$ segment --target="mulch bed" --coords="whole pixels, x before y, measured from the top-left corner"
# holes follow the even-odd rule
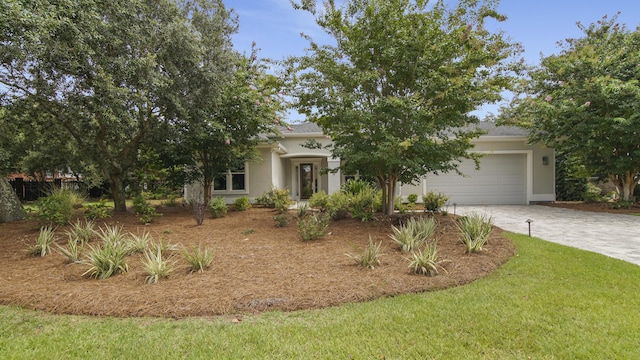
[[[62,255],[56,252],[44,257],[28,256],[26,250],[38,237],[39,225],[36,220],[0,224],[0,304],[13,304],[54,313],[120,317],[145,316],[180,318],[184,317],[250,313],[271,310],[287,311],[323,308],[351,302],[360,302],[382,297],[442,289],[469,283],[489,274],[515,254],[515,248],[511,241],[502,236],[502,230],[495,228],[484,251],[478,254],[467,255],[451,216],[436,215],[440,224],[437,236],[438,253],[443,262],[444,270],[432,277],[411,274],[408,268],[408,254],[402,253],[389,237],[391,223],[397,219],[365,223],[354,219],[331,221],[328,230],[329,234],[316,241],[304,242],[298,236],[294,212],[289,213],[289,226],[276,228],[273,216],[277,214],[272,209],[254,208],[244,212],[230,212],[222,219],[206,219],[203,225],[197,226],[189,208],[179,206],[158,208],[163,215],[150,225],[142,225],[133,213],[117,214],[112,218],[95,221],[97,225],[119,224],[132,233],[150,232],[156,240],[162,240],[187,247],[201,245],[215,247],[214,261],[210,269],[202,273],[190,273],[181,253],[176,252],[177,269],[170,277],[155,284],[145,284],[146,275],[140,253],[129,258],[129,272],[103,280],[90,279],[82,275],[89,265],[67,263]],[[382,240],[385,250],[381,265],[372,270],[359,267],[344,254],[366,247],[370,236],[376,243]],[[66,244],[65,227],[57,229],[58,243]]]

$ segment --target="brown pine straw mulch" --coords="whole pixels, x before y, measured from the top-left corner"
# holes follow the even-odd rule
[[[142,262],[143,254],[137,254],[129,257],[129,272],[103,280],[82,277],[89,265],[67,263],[62,255],[56,252],[43,258],[27,255],[26,250],[38,237],[39,225],[36,220],[0,224],[0,304],[13,304],[58,314],[77,314],[120,317],[145,316],[179,318],[193,316],[233,315],[275,310],[287,311],[322,308],[401,294],[437,290],[467,284],[489,274],[515,254],[515,247],[511,241],[502,236],[502,229],[494,228],[484,252],[467,255],[451,216],[436,215],[439,222],[437,247],[440,258],[447,260],[437,276],[430,277],[412,274],[408,269],[409,255],[401,252],[388,236],[391,232],[389,220],[365,223],[353,218],[330,222],[327,236],[315,241],[303,242],[298,235],[294,212],[289,213],[289,226],[281,228],[275,227],[274,209],[254,208],[244,212],[229,212],[226,217],[218,219],[207,218],[202,226],[197,226],[189,207],[158,208],[163,215],[150,225],[142,225],[133,213],[118,214],[111,218],[96,221],[96,225],[119,224],[132,233],[150,232],[154,238],[189,247],[200,245],[215,247],[214,261],[210,269],[202,273],[190,273],[181,252],[177,252],[178,267],[172,275],[156,284],[145,284],[146,275]],[[360,267],[344,254],[354,252],[354,247],[362,249],[369,243],[369,235],[377,242],[383,241],[384,253],[381,265],[372,270]],[[57,229],[58,243],[66,244],[67,238],[63,227]]]

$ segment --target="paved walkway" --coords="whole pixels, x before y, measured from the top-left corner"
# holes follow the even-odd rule
[[[492,205],[490,206],[458,206],[455,212],[459,215],[474,212],[485,213],[491,215],[495,225],[507,231],[524,234],[528,234],[527,218],[533,220],[531,224],[531,235],[549,241],[577,248],[599,253],[640,265],[640,216],[612,214],[580,211],[576,210],[543,206]],[[450,206],[449,211],[453,210]]]

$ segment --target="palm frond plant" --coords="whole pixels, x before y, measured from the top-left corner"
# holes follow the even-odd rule
[[[127,240],[126,245],[128,249],[128,254],[131,255],[137,253],[141,253],[145,251],[153,241],[153,238],[149,232],[143,230],[143,234],[136,234],[130,233]]]
[[[89,245],[89,251],[87,257],[83,262],[90,266],[88,270],[82,275],[87,275],[92,278],[105,279],[120,273],[126,273],[128,270],[128,265],[125,261],[129,251],[125,243],[117,241],[107,241],[102,244],[94,246]]]
[[[73,238],[77,242],[79,242],[83,244],[87,243],[93,239],[99,234],[96,230],[94,220],[83,221],[77,218],[76,222],[71,224],[71,229],[67,231],[68,236]]]
[[[437,253],[436,242],[430,244],[426,244],[422,250],[418,249],[411,252],[411,255],[409,267],[413,273],[422,275],[431,276],[438,274],[438,268],[444,269],[440,264],[444,261],[439,261]]]

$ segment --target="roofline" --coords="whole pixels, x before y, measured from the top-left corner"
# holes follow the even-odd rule
[[[527,141],[528,137],[524,135],[482,135],[478,137],[471,140],[473,142],[486,142],[507,141]]]

